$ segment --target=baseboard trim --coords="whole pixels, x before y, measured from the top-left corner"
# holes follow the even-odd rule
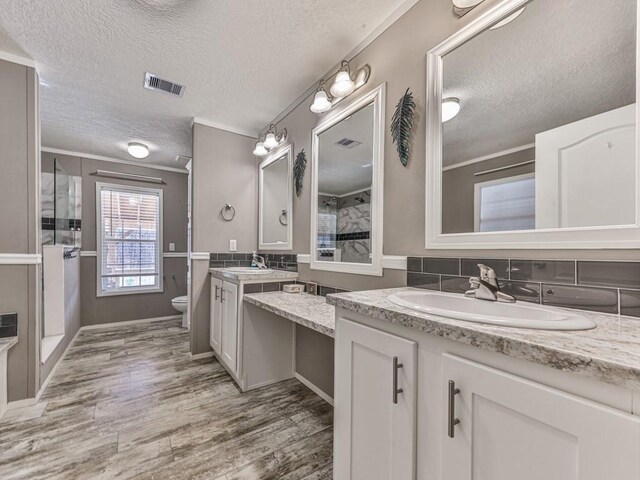
[[[90,330],[106,328],[110,328],[120,326],[128,325],[161,321],[182,319],[182,315],[171,315],[173,316],[156,317],[124,321],[93,325],[85,325],[81,327],[81,330]]]
[[[192,361],[214,357],[214,353],[215,352],[211,351],[210,352],[206,352],[198,354],[193,355],[195,354],[190,353],[190,358]]]
[[[320,397],[332,406],[334,406],[334,401],[331,397],[310,381],[295,371],[294,378],[295,378],[310,389]]]
[[[38,402],[42,394],[55,374],[58,368],[66,356],[70,348],[73,344],[79,335],[83,327],[80,327],[75,334],[67,346],[62,354],[59,358],[42,385],[41,385],[39,390],[35,398],[36,403]]]

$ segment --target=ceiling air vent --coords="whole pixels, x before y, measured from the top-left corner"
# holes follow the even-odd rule
[[[182,97],[186,88],[185,86],[159,77],[151,73],[147,72],[145,75],[145,81],[144,86],[146,89],[163,91],[170,94]]]
[[[361,144],[361,142],[347,138],[344,138],[335,143],[337,144],[335,145],[339,145],[345,148],[352,149],[356,147]]]

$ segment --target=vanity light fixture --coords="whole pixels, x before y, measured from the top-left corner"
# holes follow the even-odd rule
[[[520,16],[524,11],[526,7],[522,7],[522,8],[516,11],[499,22],[489,28],[490,30],[494,30],[502,27],[510,23]]]
[[[253,154],[257,156],[265,156],[269,151],[283,143],[287,137],[287,132],[286,128],[278,132],[277,128],[275,124],[271,124],[266,132],[260,135],[254,149]]]
[[[444,123],[452,119],[457,116],[460,110],[460,106],[459,99],[454,97],[451,97],[443,99],[442,104],[442,122]]]
[[[338,71],[329,76],[329,79],[335,77],[334,81],[327,94],[326,87],[326,80],[322,79],[314,96],[313,104],[310,107],[310,111],[318,114],[323,113],[328,111],[343,99],[347,97],[366,84],[370,76],[371,70],[370,65],[365,65],[352,74],[350,68],[349,61],[343,60]]]
[[[129,142],[128,145],[128,153],[135,158],[142,159],[146,158],[149,154],[149,148],[145,145],[141,143],[137,142]]]
[[[316,113],[323,113],[331,109],[333,105],[329,99],[327,94],[325,90],[325,81],[323,80],[319,82],[319,87],[315,94],[313,103],[310,107],[311,112]]]
[[[485,0],[452,0],[454,13],[460,18],[466,14]]]

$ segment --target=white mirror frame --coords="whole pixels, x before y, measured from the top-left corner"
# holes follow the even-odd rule
[[[638,168],[638,143],[640,143],[640,119],[636,108],[636,222],[632,225],[593,227],[579,227],[573,228],[499,232],[478,232],[450,234],[442,234],[442,133],[441,110],[443,83],[443,56],[490,27],[494,23],[508,16],[525,5],[530,0],[502,0],[489,10],[427,53],[427,109],[426,144],[427,161],[426,176],[426,249],[592,249],[615,248],[640,248],[640,168]],[[640,100],[638,96],[640,81],[640,75],[636,75],[636,105]],[[637,61],[636,72],[640,71]],[[640,19],[640,8],[637,13]]]
[[[259,165],[259,185],[258,208],[258,224],[259,250],[292,250],[293,224],[293,175],[292,171],[293,167],[293,144],[287,144],[286,146],[278,148],[270,153]],[[263,187],[264,169],[286,155],[287,169],[287,242],[265,243],[263,239],[263,223],[264,219],[263,210]]]
[[[312,130],[311,211],[310,268],[314,270],[319,270],[377,276],[382,276],[383,227],[384,149],[386,84],[383,84],[347,105],[342,109],[324,119],[317,127]],[[316,260],[317,238],[318,190],[318,169],[319,135],[364,107],[373,103],[374,119],[372,181],[371,206],[371,263],[336,262]]]

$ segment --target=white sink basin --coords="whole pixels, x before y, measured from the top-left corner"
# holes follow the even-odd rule
[[[263,274],[271,273],[274,270],[270,269],[261,269],[254,267],[229,267],[224,269],[227,270],[227,271],[237,273]]]
[[[504,303],[485,301],[453,294],[423,291],[418,292],[408,291],[388,296],[388,300],[397,305],[423,313],[451,319],[509,327],[550,330],[585,330],[595,328],[595,323],[578,313],[570,312],[560,309],[521,302],[513,303]]]

